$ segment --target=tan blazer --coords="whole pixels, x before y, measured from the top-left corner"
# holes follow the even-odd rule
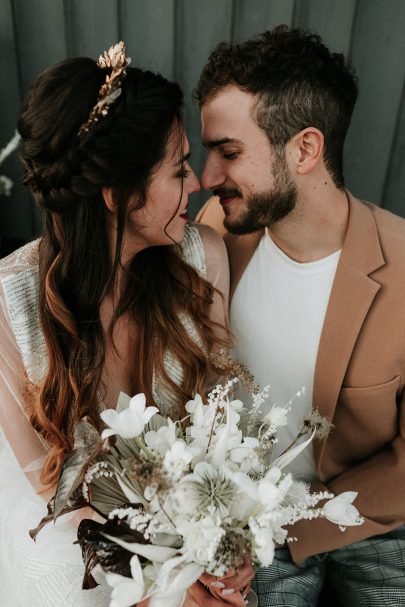
[[[332,550],[369,537],[385,533],[405,523],[405,398],[404,394],[405,372],[405,220],[375,206],[358,200],[348,193],[350,212],[348,228],[332,289],[319,345],[314,378],[313,405],[324,415],[333,420],[334,429],[326,440],[314,442],[314,454],[319,482],[313,483],[312,490],[330,489],[335,495],[348,490],[359,491],[355,504],[366,519],[364,525],[341,532],[338,527],[324,520],[302,521],[291,528],[290,534],[299,540],[289,545],[293,559],[300,563],[308,556]],[[223,212],[216,199],[211,199],[199,213],[199,221],[210,224],[223,234],[229,253],[231,272],[231,293],[235,289],[261,238],[262,232],[236,237],[225,232],[222,223]]]

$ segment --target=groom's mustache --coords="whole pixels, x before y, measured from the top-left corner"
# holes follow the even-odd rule
[[[242,194],[238,189],[234,188],[233,188],[220,187],[213,190],[213,194],[221,198],[231,198],[238,197],[243,198]]]

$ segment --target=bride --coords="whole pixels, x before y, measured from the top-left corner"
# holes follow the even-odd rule
[[[0,262],[0,605],[9,607],[108,606],[111,596],[104,584],[90,591],[81,591],[83,568],[79,546],[73,544],[79,519],[92,513],[86,511],[43,528],[34,544],[28,533],[46,513],[46,503],[53,492],[64,457],[71,447],[74,424],[85,415],[98,425],[100,408],[115,406],[120,390],[130,395],[141,392],[164,413],[176,417],[183,414],[185,402],[209,383],[207,353],[227,342],[226,313],[229,274],[223,242],[209,227],[190,225],[187,215],[188,194],[199,190],[199,181],[189,165],[189,146],[181,119],[182,94],[178,86],[153,73],[129,67],[122,42],[96,61],[84,58],[69,59],[44,71],[31,86],[18,125],[22,140],[21,154],[25,169],[25,182],[43,213],[44,235]]]

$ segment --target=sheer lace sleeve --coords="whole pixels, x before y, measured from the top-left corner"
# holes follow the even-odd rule
[[[43,487],[39,479],[41,467],[46,453],[46,447],[32,427],[28,418],[27,409],[28,398],[33,398],[38,388],[29,381],[23,361],[22,355],[11,327],[10,315],[7,306],[3,283],[11,275],[9,270],[5,269],[3,264],[0,268],[0,426],[2,433],[9,444],[22,470],[23,470],[36,491],[41,491]]]

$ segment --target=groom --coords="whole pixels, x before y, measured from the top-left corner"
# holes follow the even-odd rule
[[[254,584],[261,605],[316,605],[326,572],[343,605],[405,605],[405,221],[371,204],[356,199],[344,187],[341,153],[358,92],[355,75],[342,55],[330,53],[317,35],[282,26],[239,45],[221,44],[213,51],[194,91],[201,109],[203,142],[208,152],[201,183],[215,195],[200,212],[199,220],[215,227],[225,237],[231,266],[231,328],[237,337],[236,356],[247,364],[261,385],[272,384],[272,402],[286,403],[305,386],[305,393],[292,401],[288,427],[277,446],[282,451],[294,437],[305,414],[313,407],[333,422],[333,430],[325,440],[317,440],[293,470],[295,476],[310,482],[312,491],[359,492],[354,504],[365,518],[364,524],[344,530],[325,520],[301,521],[289,530],[297,540],[278,550],[272,567],[259,570]]]

